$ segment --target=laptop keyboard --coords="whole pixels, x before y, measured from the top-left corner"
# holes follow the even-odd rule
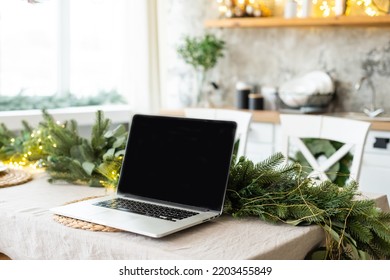
[[[198,214],[199,213],[195,212],[163,206],[153,204],[149,204],[144,202],[135,201],[119,198],[115,198],[113,199],[96,203],[93,205],[129,212],[139,214],[171,221],[181,220]]]

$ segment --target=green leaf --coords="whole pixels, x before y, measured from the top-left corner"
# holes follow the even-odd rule
[[[105,133],[104,136],[105,138],[118,137],[123,135],[127,135],[127,132],[125,126],[121,125],[118,125],[114,130],[110,130]]]
[[[192,66],[194,69],[206,71],[213,68],[216,64],[219,58],[224,56],[223,52],[225,48],[225,42],[219,39],[214,35],[210,34],[206,34],[201,37],[185,37],[182,45],[177,48],[178,55],[184,60],[184,62]]]
[[[290,225],[296,226],[302,223],[302,221],[298,219],[294,220],[286,220],[286,223]]]
[[[120,138],[119,136],[113,144],[112,143],[113,148],[115,148],[124,147],[126,139],[126,137],[124,136],[120,136]]]
[[[84,144],[71,147],[70,152],[70,156],[75,159],[76,159],[81,162],[89,161],[92,162],[94,161],[94,157],[92,149],[87,143],[84,143]]]
[[[91,162],[84,162],[83,161],[82,166],[84,170],[88,175],[92,175],[93,172],[95,167],[95,164]]]
[[[124,156],[125,154],[125,149],[121,149],[123,150],[120,150],[115,153],[115,157]]]
[[[108,149],[106,153],[103,156],[103,160],[105,160],[105,161],[109,159],[112,159],[114,156],[115,152],[115,148],[110,148],[112,149]]]
[[[307,260],[326,260],[328,255],[327,253],[327,249],[323,247],[320,247],[308,253],[306,257],[304,258]]]
[[[338,233],[333,229],[327,225],[324,225],[323,227],[330,235],[335,242],[339,243],[340,241],[340,237]]]

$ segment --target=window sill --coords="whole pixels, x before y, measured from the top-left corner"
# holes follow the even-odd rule
[[[72,119],[76,120],[79,126],[89,126],[95,124],[96,114],[97,110],[102,110],[106,118],[110,119],[114,124],[123,123],[129,123],[131,116],[131,108],[127,105],[104,105],[102,106],[72,107],[70,108],[50,109],[46,111],[56,120],[62,122],[67,121]],[[28,124],[34,127],[38,125],[42,120],[42,110],[21,110],[19,111],[10,111],[0,112],[0,123],[4,123],[9,130],[19,130],[23,128],[22,121],[24,120],[28,122]]]

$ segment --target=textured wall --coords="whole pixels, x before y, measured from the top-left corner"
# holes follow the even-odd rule
[[[370,89],[365,82],[358,93],[354,87],[361,77],[371,70],[377,96],[377,104],[383,107],[390,113],[390,45],[390,27],[327,27],[247,29],[214,29],[206,30],[203,26],[203,20],[218,17],[215,0],[163,0],[165,3],[164,10],[168,31],[163,42],[166,46],[167,56],[165,68],[166,82],[164,91],[166,95],[165,107],[175,107],[186,102],[185,95],[191,91],[192,79],[191,69],[178,58],[175,51],[184,35],[199,35],[207,31],[214,33],[226,41],[227,45],[226,55],[212,72],[212,78],[222,86],[228,104],[234,104],[234,87],[237,80],[249,81],[257,84],[277,86],[292,77],[313,70],[326,70],[336,79],[337,87],[336,110],[361,111],[364,106],[370,103]]]

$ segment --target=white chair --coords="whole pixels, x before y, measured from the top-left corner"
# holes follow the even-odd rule
[[[352,164],[350,168],[350,177],[358,182],[359,178],[364,147],[370,123],[356,120],[326,116],[281,114],[280,119],[283,138],[282,149],[287,161],[289,154],[291,144],[302,153],[314,171],[308,176],[318,176],[320,180],[328,180],[326,172],[349,152],[351,152],[353,156]],[[301,139],[304,138],[311,138],[332,140],[345,144],[340,148],[331,156],[323,162],[318,162]]]
[[[250,124],[252,116],[252,113],[248,112],[234,110],[224,109],[202,108],[187,108],[183,111],[186,117],[195,118],[209,119],[218,120],[224,120],[235,121],[237,124],[236,136],[236,140],[239,140],[239,144],[237,152],[237,158],[240,158],[241,156],[245,156],[246,150],[247,138]]]

